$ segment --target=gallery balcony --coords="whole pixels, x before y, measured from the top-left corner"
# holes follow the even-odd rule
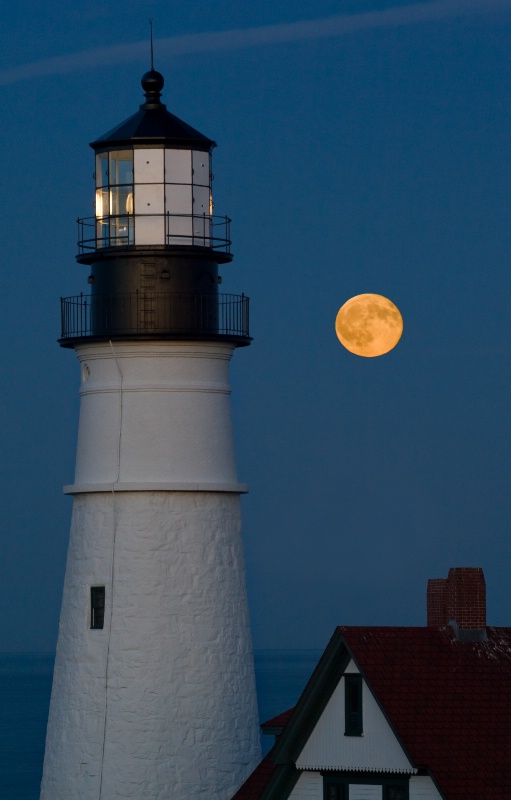
[[[90,261],[93,255],[114,253],[120,249],[130,250],[152,248],[167,250],[197,248],[212,250],[218,255],[223,255],[222,261],[231,260],[230,219],[226,216],[211,216],[204,214],[135,214],[113,215],[78,219],[78,261],[85,262]]]
[[[64,347],[73,347],[77,344],[95,341],[122,340],[131,341],[135,340],[222,341],[231,342],[238,346],[248,345],[251,340],[249,333],[249,298],[244,295],[236,295],[213,293],[155,292],[137,292],[128,294],[108,295],[81,295],[61,299],[61,336],[58,342]]]

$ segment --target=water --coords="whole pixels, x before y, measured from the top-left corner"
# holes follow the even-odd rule
[[[38,800],[44,750],[44,742],[51,686],[54,655],[50,654],[30,653],[32,654],[0,654],[0,800]]]
[[[44,750],[44,744],[53,670],[54,654],[38,653],[22,654],[0,654],[0,800],[38,800]],[[295,704],[319,658],[320,652],[307,650],[262,650],[255,653],[256,675],[260,720],[265,721]],[[262,736],[263,753],[273,745],[273,737]]]
[[[255,652],[255,665],[259,714],[260,722],[264,722],[295,705],[319,659],[322,651],[314,650],[261,650]],[[274,742],[274,736],[261,736],[263,755],[270,749]]]

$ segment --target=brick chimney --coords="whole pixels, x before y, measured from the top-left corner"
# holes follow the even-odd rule
[[[486,589],[484,576],[482,568],[460,568],[450,568],[447,579],[429,579],[427,590],[427,627],[437,627],[454,621],[459,630],[480,630],[486,627]]]

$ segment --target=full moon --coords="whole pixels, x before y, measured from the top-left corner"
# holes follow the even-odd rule
[[[400,340],[403,330],[403,320],[400,312],[396,305],[385,297],[377,294],[361,294],[351,298],[341,307],[336,317],[335,328],[337,336],[342,345],[353,354],[365,357],[374,357],[384,355],[394,348]]]

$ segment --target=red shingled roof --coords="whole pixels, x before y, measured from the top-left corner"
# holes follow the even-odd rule
[[[261,724],[260,726],[263,730],[267,728],[283,728],[288,722],[291,716],[294,711],[294,707],[283,712]]]
[[[416,766],[427,768],[447,800],[511,800],[511,628],[487,628],[488,642],[457,641],[451,628],[367,628],[341,627],[339,630],[403,745]]]
[[[511,628],[486,628],[487,642],[458,641],[451,628],[339,627],[333,638],[350,651],[398,738],[415,767],[428,770],[446,800],[511,800]],[[275,769],[271,751],[232,800],[259,800]],[[291,710],[267,722],[275,727],[293,720],[279,739],[284,741],[296,721]],[[314,673],[306,691],[318,679]],[[295,710],[299,718],[301,704],[300,700]]]
[[[271,759],[271,750],[262,760],[246,781],[240,788],[233,797],[232,800],[259,800],[262,792],[266,786],[275,769],[275,765]]]

